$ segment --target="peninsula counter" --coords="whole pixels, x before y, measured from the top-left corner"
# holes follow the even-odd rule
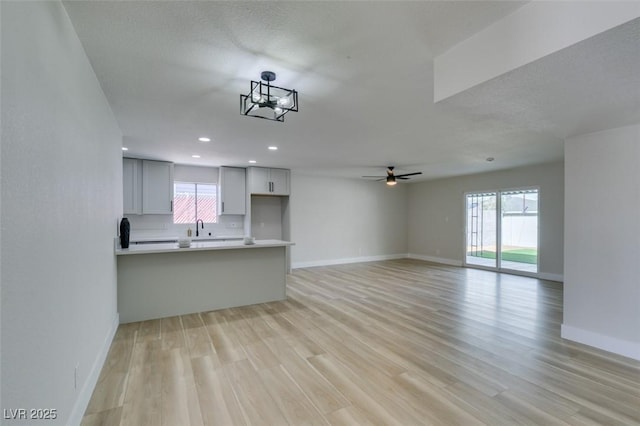
[[[127,249],[116,248],[118,276],[118,309],[121,323],[125,323],[281,300],[286,299],[287,247],[294,243],[278,240],[259,240],[253,245],[244,245],[242,241],[223,241],[193,242],[190,248],[178,248],[177,243],[132,245]]]

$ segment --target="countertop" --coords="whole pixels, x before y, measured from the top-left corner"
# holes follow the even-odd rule
[[[187,248],[179,248],[177,242],[173,243],[164,243],[130,244],[129,249],[122,249],[118,247],[115,249],[116,255],[152,254],[156,253],[187,252],[192,251],[217,250],[242,249],[256,249],[270,247],[277,247],[290,246],[296,244],[291,242],[279,240],[256,240],[254,245],[245,245],[241,239],[240,241],[192,241],[191,246]]]

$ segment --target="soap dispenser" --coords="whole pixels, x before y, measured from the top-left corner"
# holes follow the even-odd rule
[[[189,227],[187,231],[187,236],[190,237],[192,236],[192,231],[190,227]]]

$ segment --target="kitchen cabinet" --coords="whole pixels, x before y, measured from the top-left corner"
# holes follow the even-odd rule
[[[173,214],[173,163],[157,161],[141,160],[142,166],[142,214]]]
[[[245,215],[246,211],[246,171],[244,168],[230,167],[219,167],[218,194],[218,215]]]
[[[123,214],[171,214],[173,194],[173,163],[143,160],[131,158],[123,158]]]
[[[142,214],[142,171],[141,160],[127,158],[123,158],[123,214]]]
[[[251,194],[270,195],[286,196],[290,194],[290,170],[274,168],[251,167],[247,169],[249,185],[249,191]]]

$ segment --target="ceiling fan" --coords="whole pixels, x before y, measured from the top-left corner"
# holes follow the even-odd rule
[[[408,173],[397,175],[394,174],[394,167],[390,165],[387,169],[387,176],[363,176],[363,178],[374,178],[378,181],[386,180],[387,185],[393,186],[398,182],[395,180],[407,180],[410,178],[407,176],[419,175],[423,172],[418,172]]]

